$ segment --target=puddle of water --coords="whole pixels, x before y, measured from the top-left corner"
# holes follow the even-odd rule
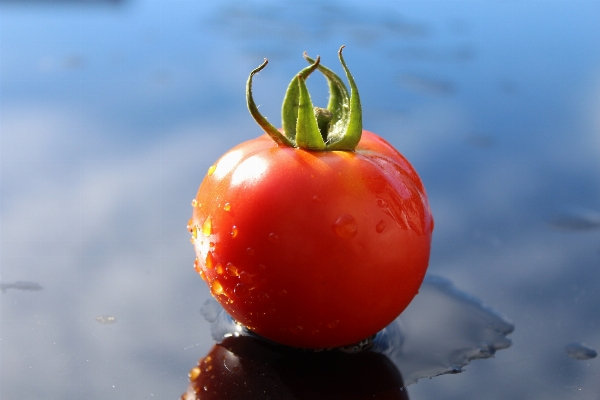
[[[464,367],[472,360],[493,357],[496,351],[510,347],[511,342],[507,337],[514,329],[514,325],[496,311],[485,305],[478,299],[455,288],[450,281],[440,277],[427,276],[418,294],[408,308],[395,321],[378,333],[373,341],[373,346],[368,352],[384,355],[392,362],[402,375],[405,387],[423,378],[431,378],[439,375],[462,372]],[[227,338],[249,336],[253,335],[237,324],[215,300],[209,300],[202,309],[202,314],[211,324],[211,333],[214,340],[220,342]]]
[[[564,348],[568,356],[574,359],[581,360],[587,360],[591,359],[596,358],[598,354],[596,350],[592,349],[581,343],[571,343]]]
[[[600,228],[600,213],[596,211],[579,209],[575,210],[570,210],[555,217],[550,221],[551,226],[556,229],[566,231],[584,231],[598,229]]]
[[[12,283],[0,283],[0,292],[5,293],[10,289],[20,290],[27,291],[39,291],[44,290],[42,286],[35,282],[23,281],[19,281]]]

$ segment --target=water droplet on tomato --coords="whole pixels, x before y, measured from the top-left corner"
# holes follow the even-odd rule
[[[378,198],[377,200],[377,204],[380,208],[385,209],[389,208],[388,207],[388,202],[382,199]]]
[[[240,281],[243,283],[247,284],[251,284],[253,280],[253,275],[252,275],[246,271],[242,271],[240,275]]]
[[[197,207],[198,204],[197,199],[194,198],[191,202],[192,207]]]
[[[233,225],[231,233],[232,238],[235,238],[238,234],[238,229],[235,225],[234,227]]]
[[[225,205],[223,207],[224,211],[230,212],[229,211],[231,210],[231,206],[230,203],[225,203]]]
[[[382,219],[376,226],[376,232],[379,233],[383,232],[386,226],[386,224]]]
[[[223,265],[219,264],[216,266],[216,270],[218,274],[222,275],[224,271]]]
[[[298,335],[302,333],[304,328],[300,325],[295,325],[290,328],[290,331],[294,334]]]
[[[327,325],[327,327],[331,329],[335,329],[339,324],[339,320],[334,320],[330,322]]]
[[[207,174],[209,176],[211,176],[214,172],[216,168],[216,165],[213,165],[209,167]]]
[[[348,239],[352,238],[357,235],[358,228],[357,223],[353,216],[348,214],[344,214],[338,218],[332,227],[335,234],[340,237],[344,239]]]
[[[223,293],[223,287],[219,281],[218,279],[214,279],[211,285],[211,289],[213,294],[215,295],[219,295]]]
[[[264,302],[268,302],[270,298],[270,296],[265,292],[260,292],[258,295],[259,300],[263,301]]]
[[[279,235],[273,232],[269,234],[268,238],[270,242],[275,243],[279,242]]]
[[[317,195],[316,195],[312,197],[312,201],[314,201],[316,203],[321,203],[322,201],[321,197],[320,197]]]
[[[226,270],[229,275],[233,277],[238,277],[239,275],[237,268],[232,263],[228,263],[226,267]]]
[[[195,381],[200,375],[201,373],[201,369],[197,366],[193,368],[192,368],[189,373],[188,375],[191,382]]]
[[[192,233],[193,225],[193,220],[194,219],[190,218],[187,224],[187,228],[188,232]]]
[[[204,222],[202,228],[202,233],[206,236],[210,236],[212,232],[212,221],[211,216],[208,216]]]
[[[197,226],[194,226],[192,230],[192,235],[194,239],[197,239],[198,233],[198,231]]]
[[[213,252],[208,252],[205,261],[205,265],[207,269],[212,269],[214,265],[214,259],[212,253]]]
[[[239,298],[243,300],[248,299],[250,296],[250,291],[248,287],[242,283],[238,283],[234,289],[234,294]]]
[[[249,256],[253,256],[255,253],[254,249],[250,247],[246,249],[246,251]]]
[[[199,260],[196,256],[194,264],[194,268],[196,272],[200,273],[201,269],[199,264]]]

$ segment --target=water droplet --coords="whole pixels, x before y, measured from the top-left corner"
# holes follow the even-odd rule
[[[332,227],[335,234],[340,237],[344,239],[348,239],[352,238],[357,235],[358,228],[356,220],[350,214],[344,214],[339,217]]]
[[[194,268],[197,273],[200,273],[201,269],[199,264],[199,260],[196,256],[194,264]]]
[[[238,229],[235,225],[234,227],[233,225],[231,233],[232,238],[235,238],[238,234]]]
[[[206,277],[204,271],[202,270],[201,269],[199,273],[201,278],[204,281],[206,281]]]
[[[321,197],[320,197],[317,195],[316,195],[312,197],[312,201],[314,201],[316,203],[321,203],[322,201]]]
[[[242,271],[240,275],[240,281],[243,283],[247,284],[251,284],[254,276],[246,271]]]
[[[193,245],[195,242],[195,238],[193,236],[190,238],[190,241]]]
[[[246,251],[249,256],[253,256],[255,253],[254,249],[250,247],[246,249]]]
[[[259,300],[263,301],[264,302],[268,302],[270,298],[270,297],[267,293],[263,292],[260,292],[258,295]]]
[[[213,366],[212,365],[208,365],[205,369],[205,372],[208,372],[212,370],[213,368]]]
[[[212,221],[211,216],[208,216],[204,222],[202,228],[202,233],[206,236],[210,236],[212,232]]]
[[[211,285],[211,289],[213,294],[215,295],[219,295],[223,293],[223,288],[221,284],[218,279],[214,279]]]
[[[225,203],[225,205],[223,207],[224,211],[230,212],[229,211],[231,210],[231,206],[230,203]]]
[[[235,288],[234,291],[235,295],[239,298],[243,300],[248,299],[250,296],[250,291],[247,286],[242,283],[238,283]]]
[[[193,220],[194,219],[190,218],[187,224],[187,228],[188,232],[192,233],[193,225]]]
[[[194,239],[196,239],[198,235],[198,231],[197,226],[194,226],[192,230],[192,235]]]
[[[227,287],[225,290],[225,294],[229,297],[232,297],[234,295],[234,291],[231,287]]]
[[[219,264],[216,266],[216,270],[218,274],[222,275],[224,271],[223,265]]]
[[[278,292],[278,293],[280,296],[284,296],[287,295],[288,292],[284,289],[280,289]]]
[[[192,207],[197,207],[198,205],[197,199],[194,198],[191,202]]]
[[[189,374],[188,374],[190,382],[192,382],[196,380],[200,375],[201,373],[201,369],[197,366],[190,370]]]
[[[588,347],[583,344],[579,343],[573,343],[566,346],[565,350],[568,356],[574,359],[581,360],[587,360],[591,359],[596,358],[598,354],[595,350]]]
[[[331,322],[327,324],[327,327],[331,329],[335,329],[339,324],[339,320],[335,320],[331,321]]]
[[[210,363],[212,360],[212,356],[208,356],[204,359],[205,363]]]
[[[226,270],[229,275],[233,277],[238,277],[239,275],[237,268],[232,263],[228,263],[226,267]]]
[[[301,334],[304,328],[300,325],[297,325],[290,327],[290,331],[294,334],[298,335]]]
[[[268,237],[269,241],[273,243],[275,243],[279,242],[279,235],[275,233],[270,233]]]
[[[388,202],[382,199],[378,198],[377,200],[377,204],[380,208],[385,209],[389,208],[388,207]]]
[[[216,165],[213,165],[209,167],[207,174],[209,176],[211,176],[214,172],[216,168]]]
[[[386,226],[386,224],[382,219],[376,226],[376,232],[379,233],[383,232]]]
[[[205,261],[205,265],[207,269],[212,269],[214,265],[214,259],[212,253],[213,252],[208,252]]]

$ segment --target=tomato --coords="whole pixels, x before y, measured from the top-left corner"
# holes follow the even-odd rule
[[[372,352],[365,352],[354,354],[332,351],[314,353],[280,348],[248,336],[228,337],[213,347],[207,356],[200,360],[189,372],[190,383],[181,400],[240,399],[248,400],[259,399],[346,399],[389,399],[408,400],[408,395],[401,376],[395,365],[383,354]]]
[[[424,187],[415,170],[401,154],[376,134],[360,129],[358,142],[352,150],[316,150],[312,148],[294,147],[273,140],[272,132],[238,145],[223,155],[208,171],[193,202],[193,214],[189,227],[197,256],[196,269],[209,286],[212,294],[235,320],[256,333],[279,343],[302,348],[332,348],[356,343],[376,333],[392,321],[406,308],[418,291],[428,266],[433,221]]]

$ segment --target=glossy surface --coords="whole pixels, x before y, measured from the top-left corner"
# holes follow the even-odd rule
[[[263,336],[280,343],[298,347],[329,348],[349,345],[375,334],[399,315],[416,294],[428,267],[433,220],[423,185],[414,169],[403,156],[375,134],[365,131],[355,152],[339,151],[314,152],[278,145],[266,135],[239,145],[228,151],[209,170],[193,202],[193,217],[189,226],[198,260],[196,268],[210,288],[213,295],[234,319]]]
[[[323,400],[395,399],[399,400],[408,399],[407,391],[403,389],[402,376],[385,355],[369,352],[352,355],[334,351],[314,353],[292,350],[269,344],[247,336],[228,338],[213,347],[209,353],[189,371],[190,385],[180,400],[239,399],[271,399],[284,400],[288,399]]]
[[[410,399],[503,399],[597,400],[600,392],[600,358],[571,358],[565,348],[573,343],[600,351],[600,223],[600,23],[599,1],[512,1],[316,2],[151,0],[92,1],[4,0],[0,2],[0,182],[0,247],[0,398],[5,399],[178,399],[188,385],[188,372],[215,344],[199,308],[211,295],[193,268],[195,256],[185,227],[198,185],[218,157],[234,146],[262,134],[248,117],[243,90],[249,72],[268,57],[270,67],[256,76],[254,96],[262,114],[278,125],[282,98],[291,76],[307,64],[298,59],[305,50],[342,75],[335,53],[345,43],[345,58],[361,90],[365,127],[381,135],[413,163],[426,187],[436,226],[428,272],[445,277],[460,289],[498,310],[513,322],[512,346],[489,359],[470,362],[463,373],[421,380],[408,388]],[[315,106],[327,104],[326,81],[316,74],[307,81]]]

